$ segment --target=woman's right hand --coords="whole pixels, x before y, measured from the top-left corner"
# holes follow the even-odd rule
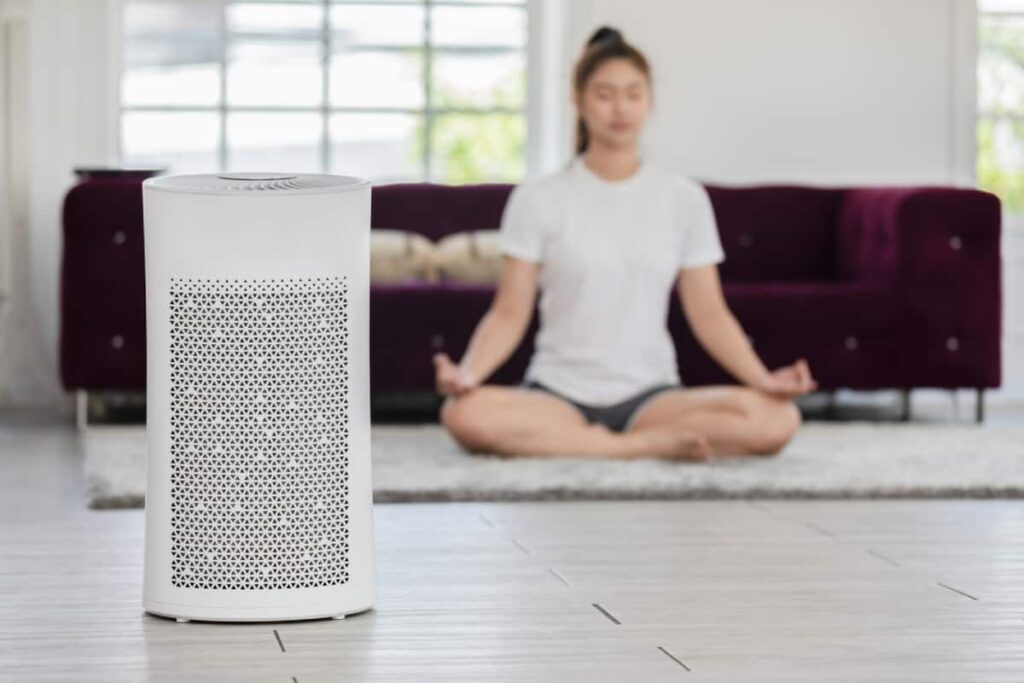
[[[793,399],[818,388],[818,383],[811,375],[809,367],[805,358],[799,358],[795,364],[778,368],[770,372],[759,382],[755,386],[763,391]]]
[[[480,384],[478,380],[469,369],[460,367],[454,363],[446,353],[437,351],[432,358],[435,366],[437,391],[444,395],[460,395],[471,390]]]

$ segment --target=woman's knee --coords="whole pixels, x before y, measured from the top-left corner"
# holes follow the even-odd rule
[[[756,453],[762,455],[775,455],[781,452],[792,439],[798,430],[802,422],[802,416],[798,406],[791,399],[773,398],[771,406],[766,412],[766,416],[755,447]]]
[[[460,396],[449,395],[443,402],[440,413],[440,420],[442,424],[462,446],[472,451],[484,449],[488,442],[488,435],[486,431],[487,420],[482,416],[480,397],[476,391]]]

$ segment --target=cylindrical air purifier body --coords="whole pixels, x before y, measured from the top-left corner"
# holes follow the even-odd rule
[[[338,617],[372,608],[375,598],[369,403],[369,276],[370,184],[363,179],[333,175],[231,174],[155,177],[143,182],[147,317],[147,422],[148,456],[143,602],[146,612],[182,619],[253,621]]]

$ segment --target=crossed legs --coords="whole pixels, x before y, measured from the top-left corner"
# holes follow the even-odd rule
[[[791,400],[771,396],[747,387],[725,385],[665,390],[640,406],[626,432],[615,432],[598,423],[588,423],[582,413],[563,399],[541,390],[494,385],[482,385],[462,396],[446,398],[441,408],[440,421],[461,446],[470,452],[512,456],[574,455],[625,458],[650,456],[700,460],[707,455],[727,454],[748,455],[771,455],[779,452],[795,433],[801,421],[799,410]]]
[[[640,407],[629,427],[631,431],[645,431],[669,424],[688,427],[708,438],[713,455],[774,455],[779,453],[795,434],[802,421],[800,410],[792,400],[768,394],[749,387],[728,385],[714,385],[663,391]]]

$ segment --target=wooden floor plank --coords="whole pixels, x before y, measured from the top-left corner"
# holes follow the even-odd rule
[[[155,681],[205,680],[308,681],[328,680],[435,681],[529,680],[646,681],[1020,681],[1024,670],[1024,506],[1015,500],[601,501],[377,505],[375,511],[378,600],[374,610],[339,620],[253,624],[180,623],[146,614],[140,607],[144,517],[140,510],[93,511],[85,508],[76,440],[65,424],[0,422],[0,539],[0,680]]]

